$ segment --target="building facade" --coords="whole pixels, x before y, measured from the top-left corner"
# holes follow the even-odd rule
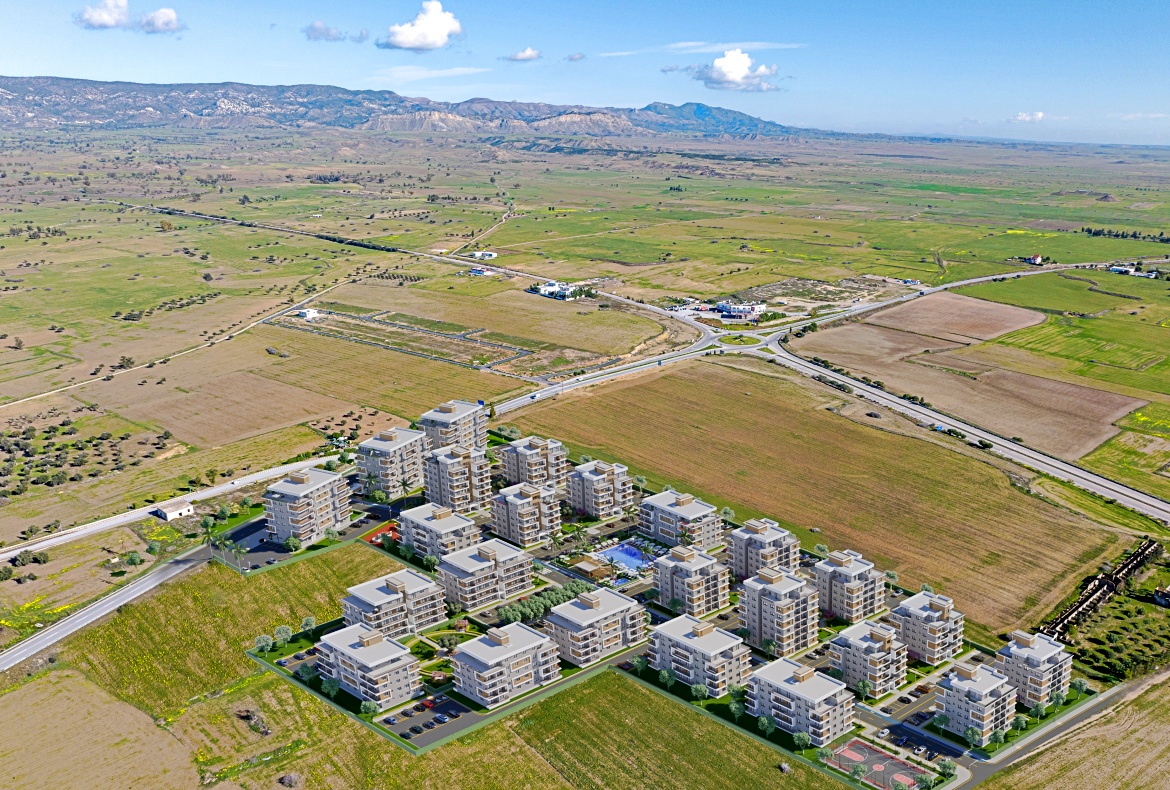
[[[406,569],[348,588],[349,595],[342,599],[343,618],[347,626],[363,623],[391,638],[417,633],[446,619],[443,590],[431,577],[411,569]]]
[[[505,478],[513,485],[523,483],[541,486],[548,484],[555,486],[565,486],[571,467],[568,460],[568,453],[562,443],[557,440],[531,436],[513,441],[499,452],[503,462]]]
[[[587,666],[645,639],[646,621],[645,610],[637,601],[613,590],[600,588],[594,591],[583,593],[573,600],[553,607],[546,619],[551,629],[552,636],[562,658],[578,666]]]
[[[745,685],[750,669],[750,650],[741,638],[727,631],[717,628],[711,623],[689,615],[684,615],[652,628],[650,640],[650,664],[656,671],[667,670],[673,672],[676,680],[690,686],[701,684],[706,686],[710,697],[715,698],[728,694],[732,685]]]
[[[948,597],[930,592],[922,592],[905,599],[890,612],[889,619],[899,631],[899,640],[906,644],[910,658],[936,666],[958,655],[962,650],[965,618],[963,614],[954,609],[953,601]]]
[[[263,497],[266,501],[266,536],[269,541],[282,542],[291,536],[297,538],[304,547],[324,539],[326,531],[331,529],[339,531],[350,525],[350,490],[344,477],[338,473],[315,468],[309,468],[287,474],[285,478],[269,487]]]
[[[1005,674],[985,666],[966,663],[960,663],[937,685],[943,700],[943,712],[947,718],[945,728],[963,737],[969,727],[974,727],[980,734],[975,746],[984,746],[990,742],[991,733],[996,730],[1007,731],[1014,715],[1017,693]]]
[[[520,622],[497,628],[491,628],[485,635],[461,644],[452,656],[453,672],[457,691],[489,708],[495,708],[532,689],[560,678],[558,650],[554,642],[544,634]]]
[[[831,617],[842,619],[852,623],[857,623],[872,616],[884,607],[884,578],[882,573],[855,551],[845,550],[831,552],[828,557],[814,565],[814,576],[818,590],[821,609]]]
[[[1058,692],[1067,696],[1071,678],[1072,656],[1059,641],[1045,634],[1032,634],[1022,631],[1016,631],[1011,634],[1011,641],[997,652],[995,668],[1007,676],[1017,690],[1018,702],[1030,708],[1038,704],[1049,705],[1052,694]]]
[[[437,568],[437,575],[447,600],[462,610],[468,612],[506,600],[533,587],[533,558],[525,552],[501,540],[491,539],[472,547],[446,554]]]
[[[318,644],[320,658],[317,663],[317,670],[325,677],[335,678],[345,690],[362,700],[374,702],[381,711],[419,695],[422,691],[418,659],[402,644],[385,636],[381,631],[359,623],[328,634]]]
[[[642,535],[669,546],[692,545],[704,550],[721,544],[723,536],[723,523],[714,506],[697,499],[692,495],[670,491],[666,491],[645,498],[641,501],[639,530]]]
[[[424,482],[427,501],[453,510],[460,513],[466,513],[487,508],[492,496],[490,466],[484,448],[459,445],[430,450],[424,457]]]
[[[712,556],[699,552],[692,547],[676,546],[666,555],[656,558],[654,565],[655,586],[658,591],[658,601],[665,606],[669,606],[671,602],[677,600],[682,602],[682,613],[696,617],[700,617],[728,606],[730,601],[730,571]]]
[[[850,731],[853,727],[855,702],[854,697],[844,683],[805,665],[787,658],[781,658],[752,672],[747,682],[747,711],[752,717],[771,716],[778,728],[790,733],[805,732],[811,737],[812,745],[818,747],[826,746]]]
[[[361,481],[367,495],[379,489],[392,497],[401,496],[423,485],[423,458],[431,446],[425,432],[406,428],[390,428],[359,444],[356,453],[355,462],[361,473]]]
[[[743,526],[731,532],[731,571],[737,579],[746,579],[754,575],[762,568],[782,568],[793,571],[799,567],[800,553],[800,541],[790,532],[779,527],[778,523],[770,519],[749,519]]]
[[[818,596],[815,588],[811,583],[789,571],[779,568],[760,568],[755,576],[743,581],[738,608],[741,625],[748,630],[747,643],[762,650],[766,642],[770,645],[774,656],[788,656],[813,646],[817,642],[819,615]]]
[[[428,503],[399,513],[399,538],[401,545],[412,546],[417,554],[441,558],[448,553],[469,548],[479,543],[482,537],[481,532],[472,519],[455,512],[450,508]]]
[[[868,696],[876,699],[894,691],[905,682],[908,662],[906,645],[899,641],[897,629],[884,623],[867,621],[844,628],[828,645],[828,653],[831,667],[840,671],[847,686],[857,689],[863,680],[869,683]]]
[[[492,499],[491,507],[493,530],[496,534],[518,545],[527,547],[546,542],[553,534],[561,529],[561,510],[555,486],[551,484],[539,485],[521,483],[500,490]]]
[[[461,400],[454,400],[442,404],[431,410],[424,413],[418,420],[418,425],[427,435],[433,449],[455,445],[483,448],[487,446],[487,432],[490,411],[485,406]]]
[[[575,467],[568,477],[568,489],[570,506],[576,511],[597,519],[604,520],[620,516],[634,500],[633,482],[626,466],[600,461],[592,461]]]

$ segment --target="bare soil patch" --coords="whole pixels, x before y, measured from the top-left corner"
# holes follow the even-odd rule
[[[962,343],[969,343],[973,340],[988,340],[1003,334],[1043,322],[1046,318],[1042,313],[1009,305],[989,302],[948,292],[938,292],[881,312],[867,319],[867,323]]]
[[[794,348],[806,356],[822,356],[854,373],[882,381],[890,391],[918,395],[937,407],[1003,435],[1021,437],[1031,446],[1069,460],[1078,459],[1120,432],[1112,423],[1143,405],[1144,401],[1083,386],[982,365],[945,352],[963,347],[909,332],[865,324],[850,324],[810,334],[793,342]]]
[[[173,736],[154,725],[149,716],[128,704],[119,701],[94,684],[73,672],[59,671],[37,679],[0,697],[0,761],[4,766],[3,786],[9,790],[40,790],[44,788],[150,788],[154,790],[189,790],[200,786],[187,749]]]

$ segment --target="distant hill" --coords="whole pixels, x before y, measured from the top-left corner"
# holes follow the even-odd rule
[[[237,128],[275,126],[368,129],[462,133],[529,133],[596,136],[672,134],[823,138],[856,136],[784,126],[736,111],[695,103],[678,106],[657,102],[638,109],[498,101],[482,98],[453,103],[406,97],[390,91],[357,91],[318,85],[260,86],[237,83],[195,84],[148,84],[95,81],[50,77],[0,77],[0,129],[39,129],[72,127],[125,128],[178,126],[202,128]]]

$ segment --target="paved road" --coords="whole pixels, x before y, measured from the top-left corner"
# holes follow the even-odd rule
[[[64,530],[0,550],[0,563],[27,549],[38,551],[61,545],[85,537],[152,517],[153,512],[159,505],[184,500],[195,502],[212,498],[261,482],[284,476],[290,472],[317,465],[337,456],[310,459],[263,470],[177,498],[172,499]]]
[[[210,550],[206,547],[200,546],[164,563],[156,569],[75,613],[47,627],[0,654],[0,671],[5,671],[114,611],[167,581],[210,559]]]

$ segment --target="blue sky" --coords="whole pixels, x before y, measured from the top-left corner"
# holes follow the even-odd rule
[[[991,1],[975,2],[856,0],[697,2],[692,0],[559,2],[460,0],[405,0],[309,2],[302,0],[43,0],[7,3],[0,73],[153,82],[313,83],[393,90],[402,94],[454,101],[473,97],[611,106],[641,106],[653,101],[695,101],[728,107],[787,124],[851,131],[969,135],[1043,140],[1170,144],[1170,2]]]

